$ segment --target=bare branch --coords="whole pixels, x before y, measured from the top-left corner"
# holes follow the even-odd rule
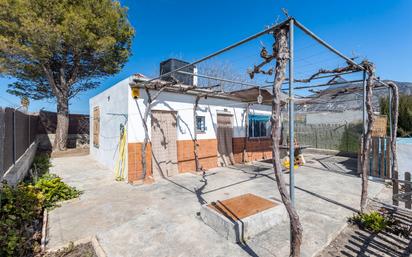
[[[339,75],[337,74],[342,73],[350,71],[359,71],[360,69],[360,68],[350,63],[347,63],[348,65],[344,67],[340,68],[339,67],[331,70],[324,69],[320,69],[320,70],[309,77],[310,78],[304,79],[295,79],[295,82],[308,83],[315,79],[319,76],[323,74],[334,74]]]

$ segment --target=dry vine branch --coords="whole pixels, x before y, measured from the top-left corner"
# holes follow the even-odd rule
[[[295,82],[308,83],[312,81],[312,80],[316,78],[320,75],[325,74],[332,74],[336,73],[337,74],[352,71],[359,71],[360,69],[360,68],[351,63],[347,63],[348,65],[344,67],[340,68],[336,68],[332,70],[321,69],[317,72],[311,75],[309,78],[305,79],[296,79],[294,80]]]
[[[193,109],[194,130],[193,138],[194,148],[195,166],[197,172],[201,171],[202,169],[202,168],[199,161],[198,149],[199,143],[198,145],[197,134],[196,115],[196,111],[198,107],[199,99],[200,101],[201,96],[196,96],[196,97]]]
[[[366,60],[361,63],[368,75],[366,87],[366,101],[365,103],[368,117],[367,122],[367,128],[364,135],[363,139],[363,143],[361,159],[361,168],[362,186],[360,208],[360,212],[364,213],[367,204],[368,192],[368,176],[369,154],[371,142],[371,137],[374,120],[373,113],[372,98],[373,94],[373,90],[376,77],[375,74],[375,68],[374,64]]]
[[[250,78],[253,79],[255,74],[259,74],[257,73],[268,75],[272,75],[273,73],[273,68],[270,68],[270,69],[266,71],[262,70],[263,66],[264,66],[269,63],[276,58],[275,53],[275,44],[273,44],[273,53],[272,55],[268,55],[268,53],[265,47],[262,48],[260,53],[260,57],[264,59],[264,61],[257,65],[254,65],[254,66],[253,70],[248,71]]]
[[[281,110],[281,86],[285,79],[286,64],[289,58],[289,52],[287,38],[287,28],[283,27],[273,33],[276,41],[274,45],[274,55],[276,59],[275,74],[275,81],[273,87],[272,112],[271,118],[272,136],[272,147],[273,163],[278,189],[282,200],[287,210],[290,219],[291,229],[291,243],[290,256],[300,256],[300,245],[301,247],[303,229],[297,212],[291,201],[283,175],[280,159],[279,143],[281,136],[281,122],[280,118]]]

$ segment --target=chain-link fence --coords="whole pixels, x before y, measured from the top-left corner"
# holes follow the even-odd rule
[[[357,153],[359,148],[359,141],[362,134],[362,124],[355,124],[351,123],[341,124],[313,124],[295,123],[295,137],[299,145],[304,145],[313,148],[335,150],[347,153]],[[283,131],[284,135],[283,138],[288,138],[288,123],[286,122],[282,124],[284,128]]]

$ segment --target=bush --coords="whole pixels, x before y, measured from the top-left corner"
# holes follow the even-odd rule
[[[0,220],[0,256],[28,256],[30,252],[35,252],[39,251],[39,234],[34,232],[42,226],[38,219],[41,219],[44,199],[42,194],[31,185],[26,185],[24,184],[18,185],[15,189],[6,184],[4,184],[0,196],[1,207]]]
[[[38,180],[34,186],[37,189],[43,194],[44,198],[44,207],[48,208],[52,208],[56,207],[58,202],[75,198],[79,196],[82,192],[75,188],[68,185],[66,183],[62,182],[61,178],[53,174],[46,173]]]
[[[376,211],[373,211],[369,213],[363,213],[354,215],[353,217],[349,218],[349,222],[356,224],[365,229],[375,233],[378,233],[386,229],[390,223],[390,220],[388,219],[383,215]]]
[[[48,155],[39,155],[35,157],[32,167],[34,173],[31,178],[27,178],[26,182],[20,184],[14,188],[4,183],[0,193],[0,256],[32,256],[40,252],[40,247],[42,219],[42,213],[44,208],[52,208],[56,207],[58,202],[78,197],[81,192],[74,188],[62,182],[60,177],[48,173],[51,164]],[[41,178],[37,179],[38,175]]]
[[[32,164],[32,168],[35,174],[35,183],[37,179],[37,177],[40,177],[49,172],[49,168],[53,166],[52,165],[50,161],[50,158],[48,154],[38,154],[40,155],[36,155],[34,159]]]

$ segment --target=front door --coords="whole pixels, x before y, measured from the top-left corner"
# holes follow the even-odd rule
[[[176,123],[177,125],[176,112],[162,111],[152,111],[151,122],[151,131],[152,153],[152,159],[153,175],[155,179],[161,177],[165,177],[172,176],[178,174],[177,151],[176,142],[177,136]]]
[[[232,120],[233,115],[229,114],[225,114],[219,113],[217,116],[217,132],[218,154],[218,165],[223,166],[234,165],[234,160],[232,148],[233,129]]]

